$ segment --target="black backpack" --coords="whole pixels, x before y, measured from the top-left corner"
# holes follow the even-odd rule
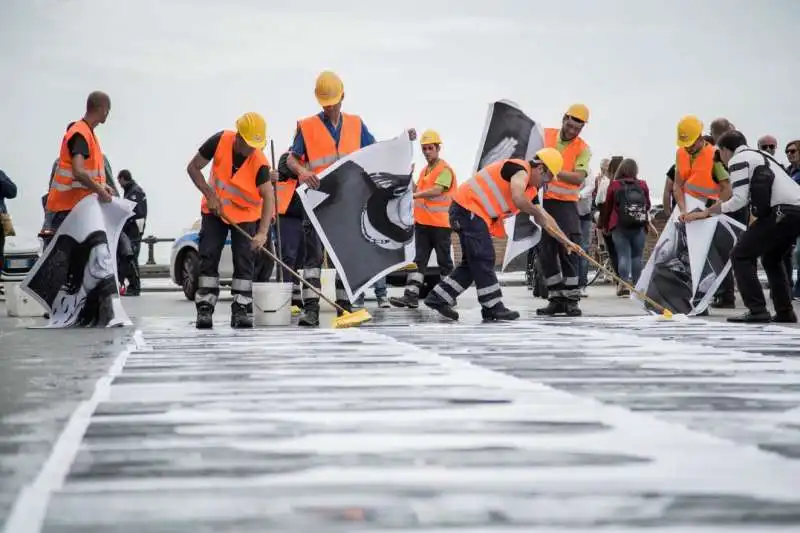
[[[762,157],[764,163],[757,166],[753,169],[750,179],[750,210],[752,215],[756,218],[763,218],[769,216],[772,211],[771,201],[772,193],[772,189],[775,177],[774,171],[770,168],[766,155],[762,152],[755,150],[745,150],[759,153]]]
[[[647,222],[647,200],[643,189],[638,180],[621,180],[621,189],[616,192],[615,196],[615,200],[617,207],[618,223],[621,227],[628,228],[639,228],[645,226]]]

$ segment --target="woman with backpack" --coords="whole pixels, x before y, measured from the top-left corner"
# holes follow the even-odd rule
[[[645,181],[638,179],[638,165],[634,159],[624,159],[620,164],[608,189],[604,209],[601,215],[601,226],[611,234],[617,254],[618,264],[618,273],[621,278],[633,285],[637,282],[643,267],[643,255],[649,219],[649,212],[651,205],[648,186]],[[617,296],[627,296],[630,292],[623,286],[617,286]]]

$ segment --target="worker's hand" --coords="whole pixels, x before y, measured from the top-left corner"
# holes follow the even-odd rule
[[[271,181],[271,182],[275,183],[279,181],[280,176],[277,170],[271,169],[269,173],[269,177]]]
[[[267,239],[267,231],[262,231],[264,232],[259,232],[255,234],[251,242],[252,249],[260,249],[265,246]]]
[[[680,216],[680,220],[686,222],[690,222],[707,218],[707,215],[705,211],[696,211],[689,213],[685,213]]]
[[[222,205],[220,200],[215,192],[211,191],[210,193],[206,195],[207,206],[209,210],[215,215],[219,215],[222,209]]]
[[[298,181],[302,184],[304,184],[313,189],[319,188],[320,181],[317,175],[313,172],[307,169],[303,169],[303,170],[298,176]]]
[[[100,188],[97,192],[98,198],[101,202],[108,203],[112,201],[113,197],[113,190],[106,185]]]
[[[518,142],[517,140],[511,137],[505,137],[483,157],[480,163],[480,168],[483,168],[492,163],[502,159],[510,158],[513,154]]]
[[[410,141],[412,141],[416,140],[417,136],[416,130],[413,128],[411,128],[407,130],[407,131]]]

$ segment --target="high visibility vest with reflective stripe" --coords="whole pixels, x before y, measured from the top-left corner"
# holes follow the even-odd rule
[[[282,215],[286,214],[291,201],[298,184],[297,179],[292,178],[285,181],[280,181],[274,184],[276,188],[277,196],[277,204],[276,208],[278,214]]]
[[[342,113],[341,118],[342,122],[338,146],[320,117],[316,115],[304,119],[299,122],[299,127],[305,144],[307,159],[304,164],[316,174],[320,173],[329,166],[341,158],[360,149],[361,145],[361,120],[359,116]]]
[[[719,185],[713,181],[713,174],[715,147],[706,143],[693,161],[688,151],[684,148],[679,148],[676,155],[677,165],[676,169],[683,183],[682,187],[685,192],[696,198],[703,199],[719,199]]]
[[[102,185],[106,183],[103,155],[98,141],[89,125],[83,120],[77,120],[67,131],[63,137],[61,145],[59,158],[52,181],[48,196],[46,209],[51,212],[66,211],[72,210],[80,200],[92,193],[83,183],[73,178],[72,167],[72,158],[68,146],[68,142],[76,133],[80,133],[87,142],[89,150],[89,156],[84,162],[84,170],[92,179],[96,183]]]
[[[502,238],[506,236],[503,225],[503,219],[519,211],[514,204],[512,199],[510,182],[503,179],[501,175],[501,169],[506,162],[512,162],[524,167],[530,181],[531,167],[527,161],[516,159],[504,159],[491,164],[482,169],[469,180],[458,187],[453,200],[464,208],[481,217],[487,225],[491,234],[497,237]],[[530,182],[526,190],[526,198],[531,199],[536,196],[537,190]]]
[[[450,188],[438,196],[426,198],[419,198],[415,200],[414,207],[415,222],[422,225],[437,227],[449,228],[449,210],[452,198],[458,186],[455,173],[447,163],[440,159],[431,171],[426,174],[428,165],[421,171],[417,184],[417,191],[424,191],[434,187],[439,176],[445,169],[449,170],[453,178]]]
[[[555,177],[552,181],[547,184],[544,195],[544,199],[552,199],[573,202],[578,202],[581,186],[568,183]],[[577,137],[569,142],[564,149],[559,151],[563,158],[563,166],[562,171],[573,173],[577,159],[588,145],[579,137]],[[558,149],[559,130],[554,128],[546,128],[544,132],[544,146]]]
[[[232,176],[233,156],[233,150],[236,133],[232,131],[224,131],[221,137],[214,155],[209,183],[221,200],[224,215],[234,222],[239,223],[255,221],[260,219],[263,201],[259,193],[256,183],[257,173],[262,166],[269,166],[266,157],[260,149],[254,149],[239,169]],[[201,202],[201,212],[208,214],[207,202],[204,196]]]

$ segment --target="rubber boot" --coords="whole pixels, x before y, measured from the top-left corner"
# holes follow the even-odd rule
[[[239,329],[253,328],[253,319],[248,314],[247,306],[237,303],[233,303],[231,307],[231,320],[230,324],[232,328]]]
[[[306,327],[315,327],[319,326],[319,307],[306,307],[303,313],[298,320],[298,325]]]
[[[519,312],[508,309],[501,303],[491,308],[481,307],[481,314],[484,321],[512,321],[517,319],[521,316]]]
[[[402,297],[391,297],[388,299],[390,304],[396,307],[406,307],[410,308],[415,309],[419,307],[419,299],[417,295],[413,295],[409,293],[405,293]]]
[[[566,313],[566,307],[564,302],[559,300],[549,300],[547,307],[540,308],[536,310],[537,315],[542,316],[553,316],[557,314],[562,314]]]
[[[756,313],[752,313],[748,311],[741,315],[727,318],[727,322],[738,323],[768,323],[772,321],[772,317],[767,310],[760,312]]]
[[[451,320],[457,321],[459,318],[458,312],[445,302],[440,299],[433,296],[433,292],[427,297],[425,298],[424,302],[426,306],[436,311],[441,315]]]
[[[211,329],[213,326],[213,316],[214,308],[209,304],[205,303],[197,304],[197,308],[196,329]]]
[[[566,316],[571,317],[578,317],[582,315],[582,310],[580,309],[577,301],[569,301],[565,303],[565,312]]]

